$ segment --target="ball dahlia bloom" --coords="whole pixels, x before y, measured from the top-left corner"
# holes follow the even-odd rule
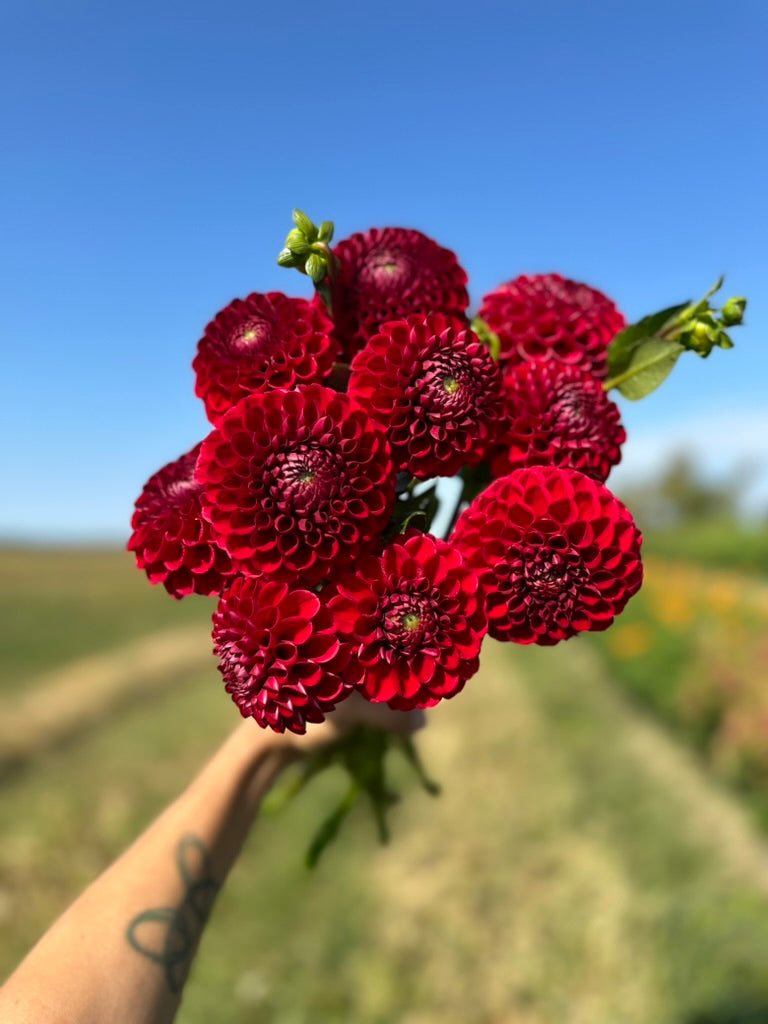
[[[195,394],[204,401],[207,416],[213,424],[244,395],[270,388],[291,388],[300,383],[318,382],[327,376],[338,353],[338,345],[332,334],[333,326],[323,309],[313,303],[276,292],[264,294],[253,293],[243,300],[235,299],[207,325],[192,365],[196,375]]]
[[[482,578],[490,635],[498,640],[551,645],[585,630],[605,630],[642,583],[641,537],[628,510],[604,485],[576,471],[557,467],[522,468],[488,486],[459,518],[452,540]]]
[[[419,231],[400,228],[373,229],[363,233],[357,233],[340,242],[333,250],[338,262],[337,273],[329,280],[334,321],[346,358],[351,358],[386,321],[405,318],[414,313],[442,312],[447,315],[462,316],[468,307],[467,276],[453,252],[442,247]]]
[[[138,568],[145,571],[151,583],[162,583],[168,592],[177,599],[189,594],[211,595],[220,593],[233,570],[230,558],[214,541],[212,528],[201,517],[202,486],[195,480],[194,472],[201,445],[162,468],[149,479],[136,502],[131,524],[133,532],[126,547],[135,554]]]
[[[442,699],[454,696],[478,669],[481,644],[487,628],[478,578],[454,547],[429,535],[414,533],[398,538],[386,548],[381,556],[362,559],[354,572],[340,577],[332,588],[329,603],[339,636],[349,656],[347,674],[369,700],[403,710],[433,706]]]
[[[203,442],[196,475],[203,488],[203,515],[211,525],[218,544],[228,552],[239,572],[314,584],[373,548],[389,519],[394,505],[394,483],[389,448],[384,431],[348,397],[317,384],[290,390],[274,390],[245,397],[222,417],[216,429]]]
[[[223,594],[213,618],[214,651],[227,689],[244,717],[253,717],[259,725],[280,732],[305,733],[307,722],[318,722],[352,691],[340,674],[343,662],[332,616],[316,594],[306,590],[289,588],[288,584],[239,576]]]
[[[506,396],[506,429],[492,463],[493,476],[503,476],[520,467],[536,465],[554,465],[578,470],[600,481],[606,480],[612,467],[619,463],[626,433],[621,423],[619,409],[608,397],[599,380],[580,368],[549,360],[521,364],[512,368],[505,380]]]
[[[465,465],[478,465],[497,440],[502,429],[504,403],[501,371],[487,349],[468,328],[465,321],[439,314],[413,315],[406,320],[387,323],[354,358],[348,391],[376,420],[386,426],[396,469],[406,469],[412,476],[427,478],[439,475],[452,475]]]
[[[616,334],[626,326],[624,317],[608,297],[585,284],[573,281],[556,274],[521,276],[483,297],[478,316],[500,337],[500,361],[504,367],[535,359],[553,360],[581,366],[600,379],[606,376],[607,346]]]

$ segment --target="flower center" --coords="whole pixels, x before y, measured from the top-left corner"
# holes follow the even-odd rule
[[[525,546],[510,576],[509,586],[528,604],[538,609],[538,613],[546,615],[546,608],[555,609],[576,599],[579,591],[585,582],[585,571],[580,555],[556,538],[549,540],[537,538]]]
[[[395,592],[387,595],[381,605],[380,635],[385,642],[385,652],[411,655],[431,643],[436,626],[435,614],[428,595],[424,593]]]
[[[270,467],[272,479],[271,495],[280,508],[296,513],[305,513],[325,506],[338,494],[339,480],[339,469],[334,458],[326,451],[308,444],[302,444],[293,449],[276,453],[272,458]]]
[[[433,420],[451,420],[471,412],[475,408],[482,384],[470,360],[458,354],[439,351],[424,361],[421,374],[414,379],[412,386],[414,390],[413,398],[429,416]]]
[[[371,253],[361,270],[361,278],[368,283],[378,287],[383,291],[388,292],[405,284],[412,275],[410,262],[403,254],[386,250]]]
[[[570,581],[567,566],[555,556],[552,561],[537,557],[532,561],[525,563],[524,570],[524,578],[530,592],[537,597],[545,599],[556,597],[569,587]]]
[[[230,337],[230,347],[237,352],[259,355],[270,355],[276,347],[278,341],[277,334],[272,323],[265,318],[254,316],[237,327]]]
[[[583,433],[591,427],[594,421],[595,404],[593,396],[589,394],[578,384],[567,384],[560,389],[551,407],[551,414],[553,418],[555,430],[566,435],[576,432]]]

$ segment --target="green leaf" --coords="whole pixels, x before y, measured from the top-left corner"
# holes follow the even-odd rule
[[[605,383],[604,388],[616,387],[623,396],[631,400],[639,400],[652,392],[661,385],[672,370],[678,358],[684,349],[677,341],[656,337],[648,337],[637,342],[627,367],[623,372]]]
[[[420,783],[427,793],[434,797],[439,796],[441,792],[440,786],[430,778],[427,774],[418,751],[411,736],[402,736],[398,737],[397,744],[413,769]]]
[[[499,336],[489,328],[486,322],[477,316],[471,321],[471,328],[481,342],[488,348],[492,358],[496,362],[499,360],[501,345]]]
[[[305,862],[307,868],[312,869],[316,867],[322,854],[328,845],[336,838],[343,822],[358,799],[361,791],[354,781],[344,798],[334,811],[324,819],[314,836],[306,853]]]
[[[628,367],[635,351],[639,344],[649,338],[657,335],[670,325],[682,311],[688,308],[689,303],[681,303],[645,317],[636,323],[629,326],[617,334],[608,347],[607,357],[608,377],[612,378],[622,374]]]

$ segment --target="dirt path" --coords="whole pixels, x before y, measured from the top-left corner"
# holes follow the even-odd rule
[[[27,692],[0,701],[0,763],[22,761],[108,715],[128,698],[133,699],[180,681],[187,674],[210,665],[214,671],[210,639],[206,631],[195,625],[148,635],[109,652],[78,659],[37,679]]]

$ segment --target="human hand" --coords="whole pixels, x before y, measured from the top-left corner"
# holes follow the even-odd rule
[[[426,716],[424,710],[398,711],[392,710],[385,704],[368,701],[356,692],[354,692],[329,714],[323,723],[308,726],[307,733],[303,736],[291,735],[291,742],[300,753],[308,753],[344,738],[355,726],[364,725],[402,736],[409,736],[426,725]]]
[[[325,747],[332,745],[345,737],[356,727],[362,725],[379,729],[397,736],[409,737],[427,724],[424,710],[396,711],[381,703],[373,703],[354,692],[329,713],[323,723],[309,724],[305,734],[299,735],[288,732],[279,734],[259,729],[253,720],[247,718],[237,730],[249,742],[277,749],[289,760],[311,755]]]

